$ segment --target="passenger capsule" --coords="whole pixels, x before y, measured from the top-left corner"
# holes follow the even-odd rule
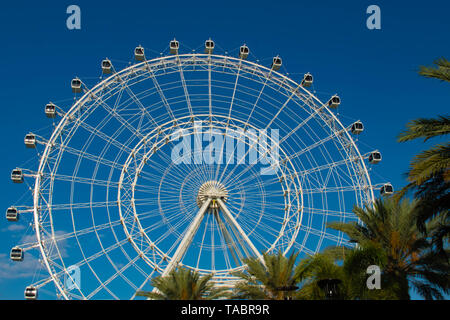
[[[17,168],[13,170],[12,169],[11,178],[14,183],[23,183],[23,173],[21,169]]]
[[[144,61],[145,59],[145,52],[143,47],[139,45],[139,46],[135,48],[134,52],[135,60],[138,61]]]
[[[82,84],[81,80],[77,78],[74,78],[71,83],[72,91],[74,93],[81,93],[82,91],[82,87],[81,89]]]
[[[239,54],[239,58],[244,60],[247,59],[247,58],[249,54],[249,47],[245,45],[244,45],[240,47]]]
[[[48,118],[55,118],[56,116],[56,106],[52,103],[50,103],[45,106],[45,113]]]
[[[175,40],[170,41],[169,48],[170,46],[170,53],[172,54],[176,54],[174,55],[178,54],[179,47],[179,43],[178,41],[174,39]]]
[[[17,209],[18,208],[11,206],[13,207],[9,207],[6,211],[6,219],[9,221],[13,222],[17,222],[19,219],[19,213]]]
[[[213,40],[210,39],[205,41],[205,53],[210,54],[212,54],[214,49],[215,45]]]
[[[28,300],[36,300],[38,296],[38,291],[36,287],[32,286],[27,286],[29,287],[26,287],[24,294],[25,299]]]
[[[275,56],[277,57],[274,57],[272,62],[271,69],[277,71],[281,68],[282,64],[282,60],[279,56]]]
[[[358,122],[353,123],[351,127],[351,132],[356,135],[362,133],[364,129],[363,125],[361,121],[356,121]]]
[[[303,79],[301,83],[302,86],[305,87],[310,87],[312,85],[313,81],[313,77],[310,73],[306,73],[308,74],[305,74]]]
[[[386,183],[388,184],[385,184],[381,187],[380,192],[381,195],[384,196],[393,194],[394,190],[392,185],[390,183]]]
[[[102,68],[102,73],[105,74],[110,74],[112,71],[112,64],[110,60],[108,59],[104,59],[101,64]]]
[[[340,105],[341,101],[339,96],[335,95],[331,97],[331,98],[328,102],[328,107],[332,108],[336,108]]]
[[[374,151],[369,154],[368,160],[370,164],[375,164],[379,163],[382,159],[381,154],[379,151]]]
[[[30,133],[26,135],[24,139],[25,146],[28,148],[35,148],[36,146],[36,138],[35,134],[31,133]]]
[[[23,261],[24,255],[23,249],[19,247],[14,247],[11,249],[10,256],[11,260],[14,261]]]

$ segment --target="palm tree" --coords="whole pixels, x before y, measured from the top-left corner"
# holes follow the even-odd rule
[[[334,257],[326,252],[318,253],[302,260],[297,267],[297,272],[299,276],[299,280],[301,289],[296,294],[294,298],[304,300],[321,300],[325,299],[325,292],[320,288],[319,284],[321,280],[330,279],[338,279],[341,283],[335,297],[337,299],[350,299],[348,292],[348,278],[344,272],[343,267],[335,263]]]
[[[438,248],[441,252],[443,251],[445,239],[449,237],[450,231],[449,209],[450,199],[450,143],[446,142],[435,146],[416,155],[411,162],[408,177],[409,184],[402,189],[398,195],[399,198],[413,189],[415,197],[421,201],[418,204],[418,214],[417,221],[419,229],[425,233],[429,232]],[[407,126],[407,130],[401,133],[399,137],[400,142],[408,141],[422,137],[426,141],[433,137],[442,136],[450,133],[450,117],[446,116],[441,116],[436,119],[419,119],[411,121]],[[436,216],[439,216],[440,223],[436,224],[435,228],[431,230],[425,229],[425,223]]]
[[[179,267],[171,272],[168,277],[161,277],[161,276],[153,278],[151,283],[151,285],[159,291],[153,292],[140,291],[136,293],[139,296],[144,296],[156,300],[209,300],[222,298],[228,296],[227,292],[228,288],[216,288],[212,282],[210,281],[213,276],[213,274],[202,276],[197,272],[190,269]]]
[[[450,201],[450,142],[446,142],[435,145],[431,148],[420,153],[412,159],[407,176],[409,183],[398,193],[397,197],[401,197],[410,191],[414,191],[415,198],[419,198],[417,223],[420,230],[431,235],[434,243],[437,247],[440,253],[444,253],[445,241],[448,241],[450,233],[449,207]],[[439,116],[435,119],[428,119],[422,118],[410,121],[406,126],[406,130],[401,133],[398,138],[398,142],[404,142],[419,139],[426,141],[435,137],[443,137],[450,133],[450,116]],[[444,58],[434,61],[436,67],[428,67],[422,66],[419,71],[419,74],[426,77],[438,79],[446,82],[450,82],[450,62]],[[439,216],[439,223],[433,223],[435,227],[431,230],[425,229],[425,223],[436,216]]]
[[[296,286],[298,276],[295,272],[295,262],[299,253],[292,253],[289,257],[285,257],[281,251],[276,254],[263,253],[263,262],[256,258],[250,258],[244,259],[246,266],[246,270],[232,273],[243,280],[239,282],[234,287],[235,293],[234,297],[238,299],[254,299],[279,300],[290,299],[292,291],[296,290]]]
[[[391,197],[384,199],[377,199],[372,206],[367,205],[363,208],[356,207],[353,211],[363,224],[353,222],[345,223],[338,222],[330,223],[327,227],[346,233],[351,240],[362,247],[376,246],[386,255],[384,260],[381,264],[383,282],[397,299],[409,299],[409,288],[413,288],[426,299],[443,299],[442,293],[450,293],[449,273],[450,269],[447,260],[443,257],[435,254],[431,242],[418,230],[415,218],[417,214],[417,201],[412,202],[407,198],[399,200]]]
[[[380,247],[367,242],[365,246],[359,246],[355,248],[343,247],[330,247],[321,252],[302,260],[297,267],[301,287],[295,297],[296,299],[311,300],[326,299],[326,294],[320,286],[320,281],[328,279],[335,279],[340,282],[334,295],[333,299],[344,300],[351,300],[356,299],[360,300],[373,299],[394,299],[395,297],[387,286],[383,285],[381,290],[369,290],[366,283],[368,278],[367,271],[367,267],[373,265],[384,265],[386,258],[386,254]]]

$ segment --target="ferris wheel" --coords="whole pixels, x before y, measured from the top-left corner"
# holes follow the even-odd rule
[[[91,86],[78,77],[70,81],[76,102],[69,107],[50,102],[45,107],[45,115],[54,122],[54,128],[48,137],[29,132],[25,137],[25,146],[39,149],[38,169],[15,168],[10,175],[14,183],[27,182],[32,190],[33,204],[8,207],[7,220],[17,223],[20,214],[32,216],[35,241],[18,245],[11,250],[11,260],[22,261],[29,250],[37,250],[48,274],[25,289],[25,299],[36,299],[40,288],[53,284],[60,299],[133,299],[139,290],[151,290],[151,279],[181,266],[206,274],[213,273],[216,285],[229,285],[236,280],[231,273],[245,267],[244,260],[248,257],[261,257],[264,252],[300,252],[312,255],[328,245],[346,245],[342,233],[326,229],[327,223],[334,221],[358,221],[351,211],[353,206],[373,203],[375,189],[379,188],[382,194],[392,194],[392,184],[372,185],[367,167],[382,160],[378,150],[361,154],[353,138],[364,130],[361,120],[344,126],[335,113],[341,102],[338,94],[321,101],[314,93],[313,76],[308,72],[297,82],[281,72],[282,58],[276,55],[266,67],[252,60],[249,47],[243,45],[232,54],[217,54],[214,41],[206,40],[202,52],[181,53],[179,41],[170,41],[165,55],[148,59],[142,46],[134,49],[134,63],[118,70],[108,58],[101,62],[102,80]]]

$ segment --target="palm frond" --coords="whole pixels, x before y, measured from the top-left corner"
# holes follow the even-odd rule
[[[398,139],[399,142],[403,142],[413,140],[418,138],[422,138],[426,141],[431,138],[438,136],[446,135],[450,133],[450,117],[445,115],[441,115],[436,118],[421,118],[412,120],[406,124],[406,129],[399,134]]]
[[[441,173],[450,167],[450,143],[437,145],[416,155],[411,162],[410,169],[408,176],[408,180],[413,183],[417,185],[423,184],[427,180],[436,175]]]
[[[435,67],[431,67],[421,66],[418,73],[423,76],[425,77],[438,79],[442,81],[445,81],[450,82],[450,62],[444,58],[440,58],[433,62],[437,66]]]

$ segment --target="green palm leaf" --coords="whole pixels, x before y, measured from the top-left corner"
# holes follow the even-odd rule
[[[419,74],[425,77],[438,79],[440,80],[449,82],[450,80],[450,62],[444,58],[440,58],[433,62],[437,66],[435,67],[431,67],[421,66],[419,72]]]

